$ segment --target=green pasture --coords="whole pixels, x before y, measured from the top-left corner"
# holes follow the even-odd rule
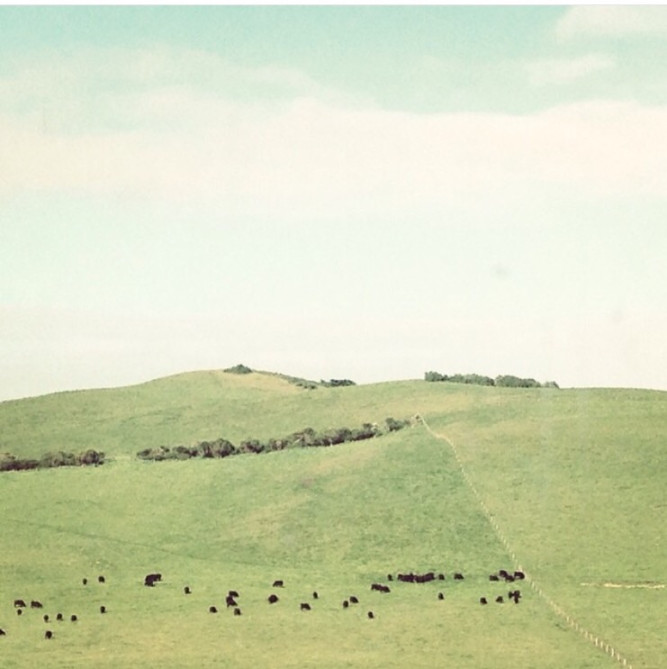
[[[666,666],[667,577],[664,519],[666,394],[648,391],[485,388],[413,381],[305,391],[273,375],[207,372],[180,375],[128,388],[66,393],[0,404],[0,451],[35,457],[48,450],[104,449],[110,461],[102,466],[11,472],[0,474],[0,629],[2,667],[380,667],[508,667],[611,667],[620,664],[583,637],[526,582],[490,583],[489,573],[520,566],[544,593],[583,628],[618,650],[634,668]],[[420,425],[364,442],[211,460],[144,462],[132,457],[142,448],[224,437],[231,439],[278,437],[308,426],[323,429],[407,417],[419,413],[439,438]],[[388,582],[387,573],[441,571],[447,579],[423,584]],[[15,598],[40,600],[45,606],[17,616],[12,604]],[[241,617],[224,608],[227,590],[238,589]],[[520,604],[492,601],[516,586],[523,592]],[[153,589],[142,586],[144,574],[159,571],[165,579]],[[483,510],[488,510],[518,562],[514,562]],[[65,613],[65,621],[43,623],[42,614]],[[392,586],[391,594],[370,591],[375,581]],[[485,506],[481,505],[463,476],[461,463]],[[342,601],[355,594],[361,602],[343,610]],[[281,600],[272,606],[265,599],[274,591]],[[284,579],[285,589],[271,588],[274,579]],[[56,635],[49,642],[42,637],[47,627]],[[465,581],[453,581],[454,571],[463,572]],[[300,602],[309,602],[312,611],[299,611]]]

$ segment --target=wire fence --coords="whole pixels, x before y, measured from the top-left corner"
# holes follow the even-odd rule
[[[464,466],[457,448],[453,441],[442,433],[436,433],[427,423],[423,416],[419,415],[419,420],[430,434],[435,438],[444,442],[449,445],[461,474],[463,478],[479,504],[486,518],[492,527],[497,537],[512,560],[514,568],[525,574],[525,579],[534,592],[546,603],[557,616],[566,621],[568,625],[598,649],[604,652],[612,659],[618,662],[623,666],[632,669],[630,662],[613,646],[589,631],[580,624],[561,607],[548,596],[534,580],[526,569],[522,566],[504,533],[491,513]]]

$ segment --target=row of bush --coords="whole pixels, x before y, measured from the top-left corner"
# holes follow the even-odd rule
[[[536,388],[545,387],[558,388],[558,384],[553,381],[549,381],[542,384],[532,378],[522,378],[511,375],[499,375],[495,379],[490,377],[477,374],[462,374],[446,375],[434,371],[430,371],[425,373],[424,377],[425,381],[434,382],[439,382],[443,381],[467,384],[502,387],[527,388]]]
[[[193,458],[221,458],[244,453],[260,453],[276,451],[292,448],[323,447],[368,439],[389,432],[397,431],[410,424],[410,420],[397,420],[389,416],[385,420],[383,429],[377,424],[365,423],[359,428],[337,428],[319,432],[309,427],[281,438],[262,441],[255,439],[244,440],[237,446],[223,437],[213,441],[203,441],[191,446],[180,445],[175,447],[161,446],[157,448],[148,448],[138,452],[136,457],[146,460],[183,460]]]
[[[0,454],[0,471],[18,471],[70,466],[78,466],[99,465],[104,463],[105,459],[105,453],[93,449],[89,449],[78,454],[61,451],[47,453],[43,455],[38,459],[33,459],[19,458],[9,453]]]

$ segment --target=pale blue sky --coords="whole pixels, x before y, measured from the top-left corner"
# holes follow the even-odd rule
[[[667,387],[667,223],[667,6],[361,7],[0,7],[0,400],[66,389],[127,384],[181,371],[237,364],[319,379],[344,377],[366,382],[421,377],[426,370],[529,376],[570,386]]]

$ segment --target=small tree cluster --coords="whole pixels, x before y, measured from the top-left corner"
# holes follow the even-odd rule
[[[349,379],[330,379],[329,381],[321,380],[320,384],[325,387],[337,387],[352,386],[356,385],[355,382]]]
[[[450,382],[477,385],[491,386],[495,385],[494,379],[490,377],[477,374],[463,374],[445,375],[434,371],[430,371],[425,373],[424,377],[426,381],[435,382],[447,381]]]
[[[250,453],[256,454],[283,450],[289,448],[326,447],[344,443],[369,439],[387,432],[394,432],[410,424],[410,420],[397,420],[389,416],[385,421],[385,430],[373,423],[364,423],[360,428],[334,428],[320,432],[308,427],[282,438],[272,438],[265,442],[255,439],[244,440],[237,446],[223,438],[212,441],[203,441],[193,446],[185,446],[148,448],[137,452],[137,458],[157,461],[168,460],[180,460],[194,458],[222,458],[237,454]]]
[[[252,373],[252,369],[243,364],[238,364],[234,366],[223,370],[225,373],[242,374],[247,374]]]
[[[38,459],[29,459],[19,458],[9,453],[0,454],[0,471],[18,471],[69,466],[83,466],[104,464],[105,456],[104,452],[89,449],[78,454],[61,451],[49,452],[43,455]]]
[[[511,375],[499,375],[494,379],[490,377],[476,374],[463,374],[447,375],[432,371],[427,371],[424,376],[425,381],[432,382],[438,382],[445,381],[459,383],[489,386],[523,388],[538,388],[542,387],[555,388],[559,387],[557,383],[553,381],[546,382],[542,384],[532,378],[522,378]]]

